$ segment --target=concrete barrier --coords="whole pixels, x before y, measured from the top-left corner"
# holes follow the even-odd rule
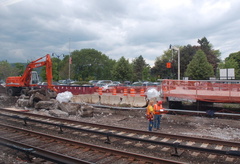
[[[120,104],[120,96],[110,96],[109,99],[109,105],[115,105],[115,106]]]
[[[101,95],[100,103],[105,105],[109,104],[109,102],[110,96],[108,95]]]
[[[79,95],[81,100],[80,101],[79,103],[83,103],[83,102],[87,103],[91,103],[92,99],[91,94],[82,94],[84,95]]]
[[[115,95],[117,96],[109,95],[101,95],[101,96],[96,94],[82,94],[78,95],[74,95],[71,100],[72,102],[77,103],[91,103],[95,104],[99,103],[105,105],[123,106],[134,107],[142,107],[146,105],[146,102],[145,97],[137,97],[125,96],[121,96]],[[150,99],[155,101],[154,102],[155,104],[156,99]],[[98,97],[100,96],[100,98]],[[121,100],[122,98],[122,102]]]
[[[136,107],[141,107],[146,106],[147,102],[145,98],[146,97],[135,97],[135,99],[133,103],[133,106]]]
[[[81,103],[82,102],[81,97],[81,95],[74,95],[71,99],[72,102],[75,103]]]
[[[99,95],[91,95],[92,99],[91,97],[91,103],[96,104],[100,102],[100,100]]]
[[[128,96],[122,96],[121,99],[122,97],[122,102],[121,100],[120,105],[129,106],[130,106],[128,99]]]
[[[132,108],[135,100],[135,97],[130,97],[132,96],[128,97],[128,105],[129,103]]]

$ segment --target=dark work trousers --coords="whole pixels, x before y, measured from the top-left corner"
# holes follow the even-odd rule
[[[154,117],[154,128],[159,129],[160,127],[161,119],[162,115],[158,114],[155,114]]]

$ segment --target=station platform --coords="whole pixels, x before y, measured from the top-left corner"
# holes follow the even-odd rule
[[[168,80],[164,80],[162,84],[162,89],[164,98],[171,97],[181,98],[183,99],[194,100],[210,102],[233,103],[240,103],[240,84],[238,83],[224,83],[224,81],[188,81]]]

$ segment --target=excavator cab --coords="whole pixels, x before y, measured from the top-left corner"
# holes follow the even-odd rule
[[[32,71],[31,74],[31,78],[30,85],[37,84],[39,83],[39,76],[37,72],[36,71]]]

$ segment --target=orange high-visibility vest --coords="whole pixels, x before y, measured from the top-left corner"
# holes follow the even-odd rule
[[[160,105],[156,104],[154,106],[154,114],[161,114],[165,112],[161,112],[161,109],[163,109],[162,105],[158,106]]]

